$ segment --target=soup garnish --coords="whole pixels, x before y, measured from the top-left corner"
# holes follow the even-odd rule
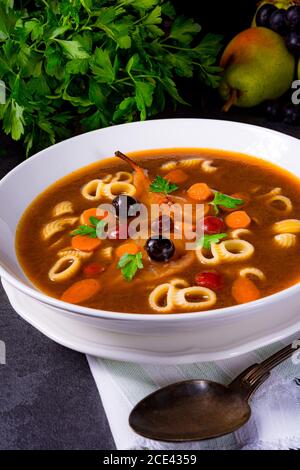
[[[175,149],[140,152],[130,157],[117,150],[116,157],[98,162],[68,175],[44,191],[26,210],[18,226],[16,237],[16,251],[24,271],[36,286],[49,295],[67,302],[104,310],[123,312],[165,314],[192,312],[231,306],[252,301],[277,292],[298,282],[300,275],[300,252],[299,247],[300,221],[300,185],[297,178],[276,166],[255,158],[233,153],[203,149]]]

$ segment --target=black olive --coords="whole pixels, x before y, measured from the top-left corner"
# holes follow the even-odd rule
[[[117,196],[113,199],[112,204],[115,209],[116,213],[117,216],[123,218],[130,216],[130,215],[129,211],[131,207],[139,203],[132,197],[127,195],[122,194]]]
[[[160,262],[164,262],[169,260],[174,254],[175,250],[174,243],[170,239],[162,237],[156,238],[149,238],[146,244],[146,248],[148,255],[152,260]]]

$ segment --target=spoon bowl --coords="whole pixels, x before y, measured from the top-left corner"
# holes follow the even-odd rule
[[[300,341],[295,341],[294,343],[280,350],[259,364],[254,364],[246,369],[227,386],[208,380],[189,380],[172,384],[158,390],[147,396],[135,406],[129,417],[129,423],[133,430],[145,437],[156,440],[178,442],[208,439],[224,435],[236,430],[248,421],[251,415],[251,410],[248,401],[259,386],[269,377],[271,369],[292,355],[300,346]]]
[[[172,384],[153,393],[140,402],[138,407],[134,408],[130,416],[129,422],[132,428],[139,434],[149,438],[167,441],[179,441],[206,439],[223,435],[232,432],[248,421],[251,414],[251,410],[247,402],[238,392],[218,383],[204,380],[189,380],[183,382]]]

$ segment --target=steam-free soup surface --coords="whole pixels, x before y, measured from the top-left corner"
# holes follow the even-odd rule
[[[19,260],[27,276],[39,289],[52,297],[98,309],[121,312],[168,314],[226,307],[254,300],[277,292],[298,282],[300,275],[300,187],[298,179],[283,170],[264,161],[243,155],[202,149],[175,149],[143,152],[130,155],[146,173],[115,157],[100,161],[77,171],[60,180],[43,192],[26,210],[18,226],[16,237],[16,249]],[[154,202],[160,204],[204,204],[204,238],[198,239],[197,250],[186,250],[185,240],[175,240],[174,226],[170,234],[171,245],[165,247],[165,260],[156,260],[157,252],[152,251],[147,237],[135,240],[99,239],[92,232],[93,226],[89,214],[97,216],[97,212],[85,213],[87,209],[95,209],[102,203],[110,203],[120,192],[147,205]],[[157,186],[161,181],[169,183],[165,193],[153,192]],[[224,206],[220,203],[214,204],[216,193],[225,199]],[[197,223],[194,217],[190,225]],[[165,179],[157,180],[158,175]]]

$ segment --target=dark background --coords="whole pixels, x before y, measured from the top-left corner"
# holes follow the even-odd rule
[[[114,445],[95,384],[89,371],[85,356],[67,349],[49,340],[17,316],[10,306],[3,291],[0,286],[0,339],[5,341],[7,349],[7,365],[0,365],[0,449],[113,449]],[[224,34],[227,40],[250,25],[255,10],[256,0],[227,1],[175,0],[178,12],[194,17],[203,27],[203,32],[211,32]],[[183,92],[193,106],[189,108],[179,107],[176,112],[168,110],[158,117],[200,117],[236,120],[273,128],[300,138],[300,128],[266,121],[261,108],[249,110],[241,110],[234,108],[226,114],[221,112],[222,103],[215,91],[202,91],[195,80],[193,87],[182,84]],[[24,152],[21,145],[0,134],[0,178],[24,159]]]

